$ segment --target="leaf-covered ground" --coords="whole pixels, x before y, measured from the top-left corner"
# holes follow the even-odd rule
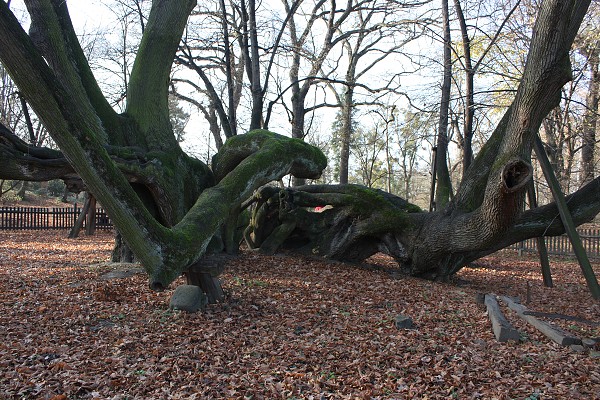
[[[363,268],[318,260],[280,256],[269,257],[246,251],[231,264],[223,277],[227,301],[210,307],[205,313],[192,315],[167,310],[172,290],[159,293],[149,291],[144,273],[120,279],[103,276],[115,267],[99,264],[108,260],[113,237],[107,232],[91,238],[65,239],[66,232],[0,232],[0,399],[279,399],[409,399],[413,398],[556,399],[600,398],[600,360],[597,348],[581,352],[558,346],[505,310],[507,316],[523,333],[521,343],[496,343],[485,310],[475,302],[477,292],[491,292],[526,298],[528,283],[531,310],[566,314],[600,322],[600,303],[591,299],[576,262],[556,259],[552,264],[556,289],[543,288],[535,258],[506,252],[483,260],[478,268],[463,269],[455,283],[445,284],[395,276],[386,271],[394,266],[382,256],[371,259],[376,268]],[[554,321],[580,337],[600,337],[599,327],[570,321]],[[418,328],[413,330],[398,330],[393,321],[400,314],[411,316]]]

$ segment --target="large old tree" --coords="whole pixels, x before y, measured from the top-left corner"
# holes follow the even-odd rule
[[[568,53],[590,0],[544,0],[541,5],[523,77],[513,103],[466,173],[454,197],[444,208],[434,212],[424,212],[400,198],[384,192],[351,185],[327,186],[305,186],[283,189],[265,185],[289,173],[299,178],[317,178],[327,163],[322,153],[305,142],[260,130],[230,138],[215,157],[210,167],[184,153],[175,139],[169,119],[168,95],[171,67],[194,0],[154,0],[129,82],[126,111],[119,115],[110,106],[100,90],[77,39],[64,0],[25,0],[32,22],[27,34],[4,0],[0,2],[0,60],[62,151],[32,148],[2,127],[0,138],[0,173],[4,179],[40,180],[60,177],[72,183],[80,179],[102,204],[129,247],[148,272],[152,289],[166,288],[177,276],[202,264],[203,256],[224,251],[233,252],[239,247],[239,227],[247,225],[244,235],[249,246],[271,252],[286,246],[337,259],[359,261],[380,250],[394,257],[407,274],[429,278],[446,279],[471,261],[525,238],[559,234],[564,231],[554,204],[523,212],[524,197],[532,178],[531,156],[532,144],[545,115],[560,102],[560,88],[572,77]],[[569,197],[568,204],[577,224],[588,221],[600,211],[600,179],[596,179]],[[252,213],[249,225],[241,216],[250,206]],[[327,206],[323,212],[314,212],[314,206]]]

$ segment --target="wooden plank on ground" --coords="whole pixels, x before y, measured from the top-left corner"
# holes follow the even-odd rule
[[[596,327],[600,327],[600,322],[597,322],[586,319],[568,315],[557,313],[550,313],[530,311],[525,311],[524,314],[529,315],[536,317],[540,317],[552,319],[560,319],[577,322],[589,325]]]
[[[501,342],[506,342],[509,340],[519,341],[520,337],[520,333],[506,320],[500,309],[497,301],[495,295],[486,294],[484,302],[487,308],[488,316],[492,324],[492,329],[497,340]]]
[[[528,311],[526,307],[513,301],[513,300],[506,296],[501,296],[502,300],[506,303],[509,308],[514,311],[523,319],[541,332],[550,339],[563,346],[569,346],[573,344],[581,344],[581,340],[578,338],[573,336],[559,328],[538,319],[531,315],[527,315],[526,312]]]

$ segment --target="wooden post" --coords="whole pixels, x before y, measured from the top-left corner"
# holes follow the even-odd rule
[[[226,254],[211,254],[213,255],[203,257],[189,268],[185,273],[187,284],[192,285],[199,286],[203,292],[207,295],[209,304],[213,304],[223,300],[224,294],[220,281],[218,277],[225,267],[226,262],[231,258]]]
[[[86,235],[90,236],[94,235],[96,228],[96,199],[90,192],[88,196],[89,201],[89,205],[86,216]]]
[[[538,254],[540,259],[541,269],[543,278],[544,286],[552,288],[553,284],[547,249],[544,237],[542,236],[536,238],[537,242],[537,246]],[[535,191],[533,184],[529,185],[528,192],[528,196],[531,209],[538,207]]]
[[[553,171],[539,135],[536,135],[534,142],[534,149],[545,177],[549,185],[555,201],[557,205],[561,219],[571,242],[573,249],[578,260],[589,289],[594,299],[600,299],[600,287],[597,280],[580,238],[558,181]]]
[[[82,227],[84,220],[86,217],[90,204],[90,197],[87,192],[86,194],[86,198],[85,199],[83,208],[78,217],[68,236],[70,238],[77,238]]]

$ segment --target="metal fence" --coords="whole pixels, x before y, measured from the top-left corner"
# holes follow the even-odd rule
[[[600,258],[600,229],[578,229],[584,247],[587,253],[590,258]],[[560,236],[544,237],[547,249],[549,254],[558,255],[574,255],[571,243],[567,235],[562,235]],[[514,249],[520,252],[537,252],[537,240],[534,238],[510,246],[509,248]]]
[[[50,230],[71,229],[74,225],[81,211],[81,207],[73,206],[75,207],[59,208],[31,207],[0,207],[0,229],[5,230]],[[95,217],[96,229],[112,229],[112,223],[103,209],[97,207]],[[87,221],[84,220],[84,228]]]

